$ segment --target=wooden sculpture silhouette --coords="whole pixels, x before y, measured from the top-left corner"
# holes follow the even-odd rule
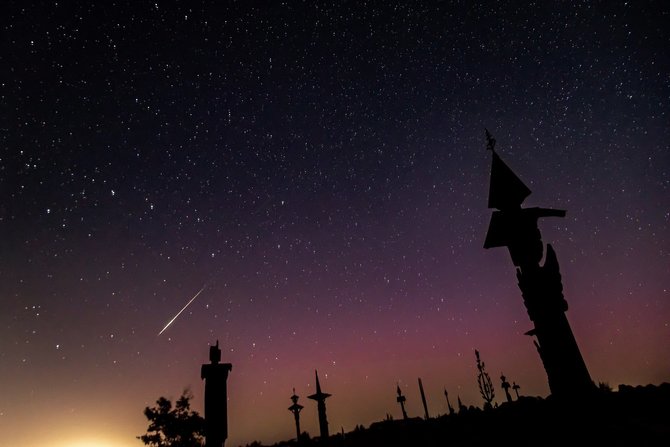
[[[328,423],[327,419],[325,400],[332,395],[330,394],[321,392],[321,389],[317,371],[315,369],[316,385],[316,393],[308,396],[308,398],[316,401],[319,421],[320,433],[320,437],[323,442],[327,442],[329,435]]]
[[[448,389],[444,388],[444,393],[447,403],[449,414],[450,415],[456,414],[455,413],[455,411],[450,402],[447,390]]]
[[[295,387],[293,390],[293,394],[290,398],[292,401],[292,405],[287,409],[292,412],[294,416],[296,428],[296,441],[300,441],[300,412],[304,407],[298,403],[299,396],[297,396],[295,392]]]
[[[406,398],[402,393],[400,388],[398,384],[397,386],[397,396],[396,401],[400,404],[402,412],[403,418],[405,420],[409,419],[407,413],[405,409],[405,404]]]
[[[202,364],[201,373],[201,378],[205,380],[205,401],[204,403],[206,447],[223,447],[228,435],[227,416],[227,380],[228,374],[232,369],[232,365],[228,363],[221,364],[221,351],[217,340],[216,346],[210,346],[209,357],[211,364]]]
[[[552,395],[559,397],[567,397],[591,391],[595,389],[565,314],[569,306],[563,296],[561,278],[557,257],[551,245],[547,245],[544,265],[540,265],[544,250],[537,219],[550,216],[565,217],[566,211],[543,208],[521,208],[522,202],[532,193],[528,188],[501,159],[495,151],[495,140],[486,129],[487,147],[492,153],[492,163],[488,207],[497,209],[492,215],[485,241],[484,248],[506,246],[516,267],[518,283],[529,316],[535,327],[525,334],[537,337],[534,342],[544,366]]]
[[[429,416],[425,394],[423,387],[421,378],[418,378],[418,383],[422,402],[424,410],[425,420],[427,420],[430,418]]]
[[[509,390],[511,387],[510,383],[507,381],[505,375],[501,373],[501,378],[500,376],[501,382],[501,387],[504,391],[508,402],[512,402],[512,398],[510,393]]]
[[[457,395],[457,403],[459,410],[459,414],[465,412],[467,409],[467,407],[463,404],[461,400],[460,395]]]
[[[476,363],[478,371],[478,375],[477,379],[480,392],[485,402],[484,407],[485,410],[491,409],[492,407],[491,403],[495,397],[495,394],[492,382],[488,374],[485,369],[485,363],[481,361],[479,352],[475,349],[476,359]]]

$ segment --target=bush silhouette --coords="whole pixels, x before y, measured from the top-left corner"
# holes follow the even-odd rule
[[[189,391],[185,390],[173,406],[171,401],[163,396],[158,399],[154,407],[146,407],[143,412],[149,422],[146,434],[137,437],[146,445],[152,447],[202,447],[204,443],[204,419],[196,412],[190,410],[190,401],[192,397]]]

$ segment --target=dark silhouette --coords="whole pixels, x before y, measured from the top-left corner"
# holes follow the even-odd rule
[[[487,150],[495,151],[495,148],[496,141],[493,137],[488,130],[489,129],[485,129],[485,131],[487,142]]]
[[[317,406],[319,421],[320,432],[320,436],[322,441],[326,441],[329,436],[328,423],[326,413],[326,409],[325,400],[332,395],[331,394],[323,393],[321,389],[317,371],[315,369],[316,385],[316,393],[307,397],[310,399],[317,401]]]
[[[511,387],[510,383],[507,381],[505,376],[501,372],[501,378],[500,376],[501,382],[501,387],[504,391],[508,402],[512,402],[512,398],[509,392],[509,390]]]
[[[598,388],[600,391],[604,391],[611,392],[612,390],[608,383],[604,382],[599,382],[598,387]]]
[[[146,445],[152,447],[199,447],[203,445],[204,433],[204,419],[196,412],[190,410],[190,400],[192,396],[188,391],[184,391],[173,407],[172,402],[164,397],[160,397],[153,408],[145,407],[144,414],[150,423],[146,434],[137,437]]]
[[[297,439],[276,443],[276,447],[300,446],[359,447],[374,445],[432,447],[448,445],[469,446],[489,446],[500,441],[501,433],[512,433],[507,441],[519,446],[594,445],[622,446],[665,445],[670,437],[670,384],[664,383],[660,386],[632,387],[620,384],[616,392],[606,383],[601,382],[597,388],[590,378],[565,316],[567,305],[563,297],[558,261],[551,245],[547,245],[546,256],[538,225],[539,218],[549,216],[564,216],[566,211],[538,208],[522,209],[521,204],[531,192],[501,159],[495,151],[496,140],[486,130],[487,148],[493,152],[489,206],[499,209],[493,213],[484,248],[506,246],[516,267],[519,284],[528,313],[535,327],[526,334],[538,337],[534,342],[547,373],[552,394],[548,399],[520,395],[517,383],[510,384],[502,372],[500,378],[507,402],[492,405],[495,395],[494,387],[479,353],[475,349],[478,387],[484,400],[484,411],[474,406],[466,407],[458,396],[458,413],[452,408],[446,387],[444,393],[450,414],[430,419],[421,377],[418,382],[426,418],[408,418],[405,408],[406,399],[398,384],[396,401],[401,405],[403,420],[394,420],[389,412],[383,421],[372,423],[369,428],[358,425],[349,433],[342,432],[329,436],[325,400],[332,395],[322,392],[317,371],[315,371],[316,393],[307,397],[317,402],[320,432],[320,439],[310,439],[306,433],[300,433],[299,414],[302,409],[294,388],[290,410],[295,415]],[[206,368],[213,366],[226,366],[223,384],[231,365],[219,365],[220,353],[218,346],[210,348],[211,365],[203,365],[203,378],[207,377]],[[160,411],[146,414],[149,419],[158,419],[158,414],[170,413],[170,404],[158,400]],[[509,388],[515,392],[517,399],[513,400]],[[183,444],[164,444],[176,447]],[[544,255],[544,265],[539,266]],[[262,446],[257,441],[252,446]],[[188,398],[185,407],[188,414]]]
[[[492,153],[492,163],[488,207],[499,209],[493,212],[483,248],[506,246],[517,269],[518,282],[528,314],[535,327],[526,334],[536,337],[534,343],[539,353],[548,377],[549,386],[553,396],[566,397],[584,394],[596,390],[565,315],[569,305],[563,297],[561,278],[557,259],[551,244],[547,246],[544,266],[539,265],[543,255],[544,247],[538,225],[538,218],[551,216],[564,217],[566,211],[542,208],[521,208],[521,204],[531,192],[527,187],[502,160],[495,151],[495,141],[486,129],[487,147]]]
[[[453,415],[455,414],[455,410],[454,409],[451,405],[449,399],[447,390],[445,387],[444,392],[448,407],[449,415]]]
[[[299,396],[297,396],[295,392],[295,387],[293,390],[293,395],[291,395],[292,405],[287,409],[293,413],[295,419],[296,429],[296,440],[300,440],[300,412],[304,407],[298,403]]]
[[[405,420],[409,419],[407,413],[405,409],[405,405],[406,397],[402,395],[401,389],[400,388],[398,384],[397,387],[397,396],[396,401],[400,404],[402,412],[403,418]]]
[[[232,369],[232,365],[229,363],[220,364],[221,352],[217,341],[215,346],[210,346],[209,353],[210,364],[203,364],[201,368],[201,378],[205,380],[205,397],[204,401],[205,413],[205,429],[206,447],[222,447],[228,437],[227,416],[227,387],[226,385],[228,374]]]
[[[427,421],[430,417],[429,416],[426,399],[423,387],[421,378],[418,378],[418,382],[421,396],[422,402],[424,409],[425,414],[425,418]]]
[[[484,408],[485,410],[493,408],[492,407],[491,403],[495,397],[495,394],[492,382],[489,375],[485,370],[485,363],[481,361],[479,351],[475,350],[476,357],[476,361],[478,372],[477,380],[480,392],[485,402]]]
[[[621,447],[666,445],[670,435],[670,426],[667,422],[670,418],[670,384],[665,383],[658,386],[632,387],[620,384],[617,391],[598,390],[595,398],[581,401],[576,406],[574,402],[552,398],[524,397],[511,403],[507,402],[488,411],[473,407],[465,408],[457,414],[441,416],[427,420],[418,417],[400,420],[387,417],[366,427],[359,424],[351,431],[343,434],[337,433],[328,440],[331,447],[366,447],[373,446],[396,447],[442,447],[451,445],[465,447],[487,447],[501,443],[501,434],[507,434],[508,438],[503,444],[527,447],[549,447],[575,445],[597,445]],[[304,447],[321,447],[324,443],[319,439],[311,439],[307,437],[299,442],[293,440],[276,443],[275,447],[299,446]],[[253,443],[249,446],[262,447],[260,443]]]
[[[462,402],[459,395],[457,397],[457,402],[459,410],[459,413],[461,413],[465,410],[467,410],[467,408]]]

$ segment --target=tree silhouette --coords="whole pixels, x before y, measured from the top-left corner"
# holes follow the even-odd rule
[[[190,410],[190,400],[194,396],[186,389],[173,407],[172,402],[164,397],[160,397],[153,408],[146,407],[143,412],[149,422],[147,433],[137,437],[146,445],[152,447],[202,447],[204,443],[204,419],[196,412]]]
[[[485,401],[484,409],[492,409],[491,403],[495,396],[493,385],[489,375],[485,370],[485,364],[480,360],[480,356],[478,350],[475,350],[477,364],[477,368],[479,373],[477,378],[480,392],[482,396]]]

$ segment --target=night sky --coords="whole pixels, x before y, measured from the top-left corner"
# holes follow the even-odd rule
[[[482,249],[491,211],[487,207],[490,153],[486,151],[485,126],[497,138],[497,151],[533,192],[524,205],[567,209],[567,217],[541,219],[543,241],[553,243],[560,263],[570,323],[594,382],[637,385],[670,381],[670,102],[669,9],[666,2],[410,2],[138,2],[4,2],[0,43],[0,446],[138,446],[148,424],[141,411],[162,395],[175,400],[188,387],[196,410],[202,413],[203,391],[199,365],[208,362],[208,345],[220,341],[224,361],[234,364],[229,381],[229,445],[284,440],[294,436],[293,416],[287,411],[294,386],[303,406],[302,429],[318,436],[316,403],[305,398],[314,392],[314,369],[318,369],[323,391],[333,395],[327,402],[331,433],[402,414],[395,400],[396,383],[405,391],[409,416],[423,415],[416,378],[422,378],[432,416],[447,412],[444,387],[468,405],[483,406],[477,388],[474,349],[479,350],[496,387],[496,402],[503,402],[499,373],[520,384],[522,395],[547,396],[549,391],[541,361],[526,331],[531,329],[507,249]],[[204,286],[202,293],[159,337],[160,330]]]

